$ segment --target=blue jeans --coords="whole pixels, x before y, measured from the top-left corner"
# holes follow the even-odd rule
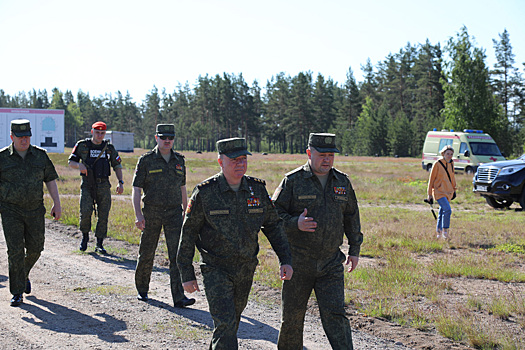
[[[437,221],[436,231],[441,231],[444,229],[448,229],[450,226],[450,219],[452,210],[451,209],[450,204],[447,198],[448,197],[444,197],[437,200],[437,201],[440,207],[439,209]]]

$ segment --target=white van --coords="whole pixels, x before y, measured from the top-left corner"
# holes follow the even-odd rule
[[[463,132],[457,132],[453,130],[446,130],[438,131],[434,130],[428,132],[424,144],[422,158],[422,169],[430,171],[434,163],[441,157],[440,150],[446,145],[451,145],[454,149],[454,156],[453,158],[456,172],[463,172],[471,174],[476,172],[478,166],[481,164],[505,160],[498,147],[490,135],[480,130],[465,129]]]

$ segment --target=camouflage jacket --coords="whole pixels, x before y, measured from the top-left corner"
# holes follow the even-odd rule
[[[182,199],[181,186],[186,186],[186,169],[184,156],[177,152],[171,151],[171,156],[168,164],[160,153],[157,146],[153,149],[140,157],[137,163],[133,180],[133,186],[143,188],[144,194],[142,199],[145,205],[161,206],[169,208],[181,207]]]
[[[274,203],[281,217],[284,221],[284,226],[292,251],[315,258],[327,258],[334,254],[343,243],[343,235],[347,236],[349,247],[348,255],[359,256],[360,248],[363,238],[361,231],[359,212],[357,200],[348,176],[334,168],[330,172],[328,180],[324,189],[308,163],[286,174],[273,196]],[[306,232],[298,230],[298,218],[306,207],[308,216],[318,223],[315,232]]]
[[[15,150],[12,144],[0,150],[0,207],[6,207],[21,210],[25,212],[41,209],[43,205],[43,184],[57,179],[58,175],[53,164],[49,158],[45,150],[34,145],[30,145],[24,160]]]
[[[195,275],[192,262],[196,245],[201,255],[202,263],[226,270],[235,269],[240,265],[251,264],[255,267],[258,261],[257,256],[259,250],[258,239],[258,233],[261,228],[280,260],[281,265],[291,264],[291,255],[281,221],[269,197],[263,180],[247,176],[243,176],[238,192],[232,191],[222,172],[196,186],[193,192],[188,205],[183,226],[177,260],[183,282],[195,280]]]

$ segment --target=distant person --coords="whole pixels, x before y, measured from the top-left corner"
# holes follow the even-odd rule
[[[278,340],[278,348],[282,350],[303,350],[303,336],[304,320],[308,301],[313,289],[318,303],[323,328],[333,349],[353,349],[353,345],[350,324],[345,314],[344,293],[344,261],[349,266],[347,271],[352,272],[357,266],[363,237],[361,230],[358,203],[348,176],[333,167],[334,153],[340,151],[335,147],[335,134],[311,133],[306,151],[308,159],[306,164],[286,174],[273,196],[273,201],[282,219],[290,246],[294,265],[294,275],[292,279],[284,282],[282,292],[282,322]],[[345,234],[349,243],[348,257],[340,250]]]
[[[175,136],[175,126],[171,124],[159,124],[156,128],[156,133],[155,137],[157,144],[155,148],[142,156],[138,160],[133,181],[132,201],[136,217],[135,224],[142,232],[135,275],[135,282],[138,293],[137,298],[142,301],[148,301],[149,285],[157,246],[161,230],[164,230],[169,259],[170,282],[173,301],[175,307],[186,307],[195,303],[195,299],[190,299],[185,296],[176,260],[184,212],[187,206],[186,171],[184,156],[172,150]],[[144,192],[143,200],[145,208],[141,208],[141,196],[142,188]]]
[[[438,214],[436,229],[436,237],[438,238],[450,239],[450,225],[451,211],[450,201],[455,198],[457,186],[455,177],[453,157],[454,151],[453,147],[449,145],[445,145],[440,152],[442,157],[432,166],[427,189],[428,196],[428,200],[431,204],[435,198],[440,207]]]
[[[116,194],[122,194],[124,184],[122,170],[121,159],[114,147],[109,141],[104,140],[106,133],[107,126],[104,122],[98,121],[93,124],[91,131],[92,137],[77,142],[69,158],[69,166],[75,169],[79,169],[82,177],[80,197],[80,230],[82,233],[82,239],[79,248],[82,251],[86,251],[89,239],[89,232],[91,229],[91,219],[94,209],[98,218],[95,233],[97,240],[95,251],[106,255],[106,250],[103,246],[103,242],[107,235],[108,218],[111,206],[111,185],[109,179],[111,171],[109,167],[113,167],[118,183],[116,190]]]
[[[49,213],[58,221],[61,216],[61,205],[56,181],[58,175],[45,150],[29,143],[32,134],[29,120],[23,119],[11,120],[11,144],[0,150],[0,209],[3,229],[7,247],[9,271],[9,279],[10,291],[13,296],[10,302],[11,306],[19,306],[23,301],[23,293],[31,294],[31,283],[29,279],[29,273],[39,258],[44,248],[45,232],[45,209],[43,201],[43,185],[44,183],[54,203]]]
[[[292,276],[291,258],[288,243],[285,237],[281,221],[267,193],[264,181],[245,175],[247,168],[247,155],[252,154],[247,151],[245,138],[232,138],[217,141],[218,157],[221,172],[206,180],[195,187],[187,208],[177,259],[185,291],[191,293],[199,290],[192,262],[196,246],[201,255],[201,270],[210,312],[214,323],[214,328],[210,349],[238,349],[237,332],[242,312],[247,304],[255,270],[258,263],[257,256],[259,250],[258,233],[262,229],[280,260],[280,280],[289,280]]]

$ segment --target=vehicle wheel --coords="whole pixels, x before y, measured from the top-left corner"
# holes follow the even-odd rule
[[[432,168],[432,164],[428,163],[430,164],[427,164],[426,169],[427,172],[430,172]]]
[[[513,202],[514,201],[500,200],[496,199],[492,197],[485,197],[486,201],[488,204],[490,206],[497,209],[506,208],[510,207],[510,206]]]
[[[465,172],[465,173],[470,175],[474,174],[474,172],[472,168],[473,167],[468,166],[470,167],[466,167]]]

